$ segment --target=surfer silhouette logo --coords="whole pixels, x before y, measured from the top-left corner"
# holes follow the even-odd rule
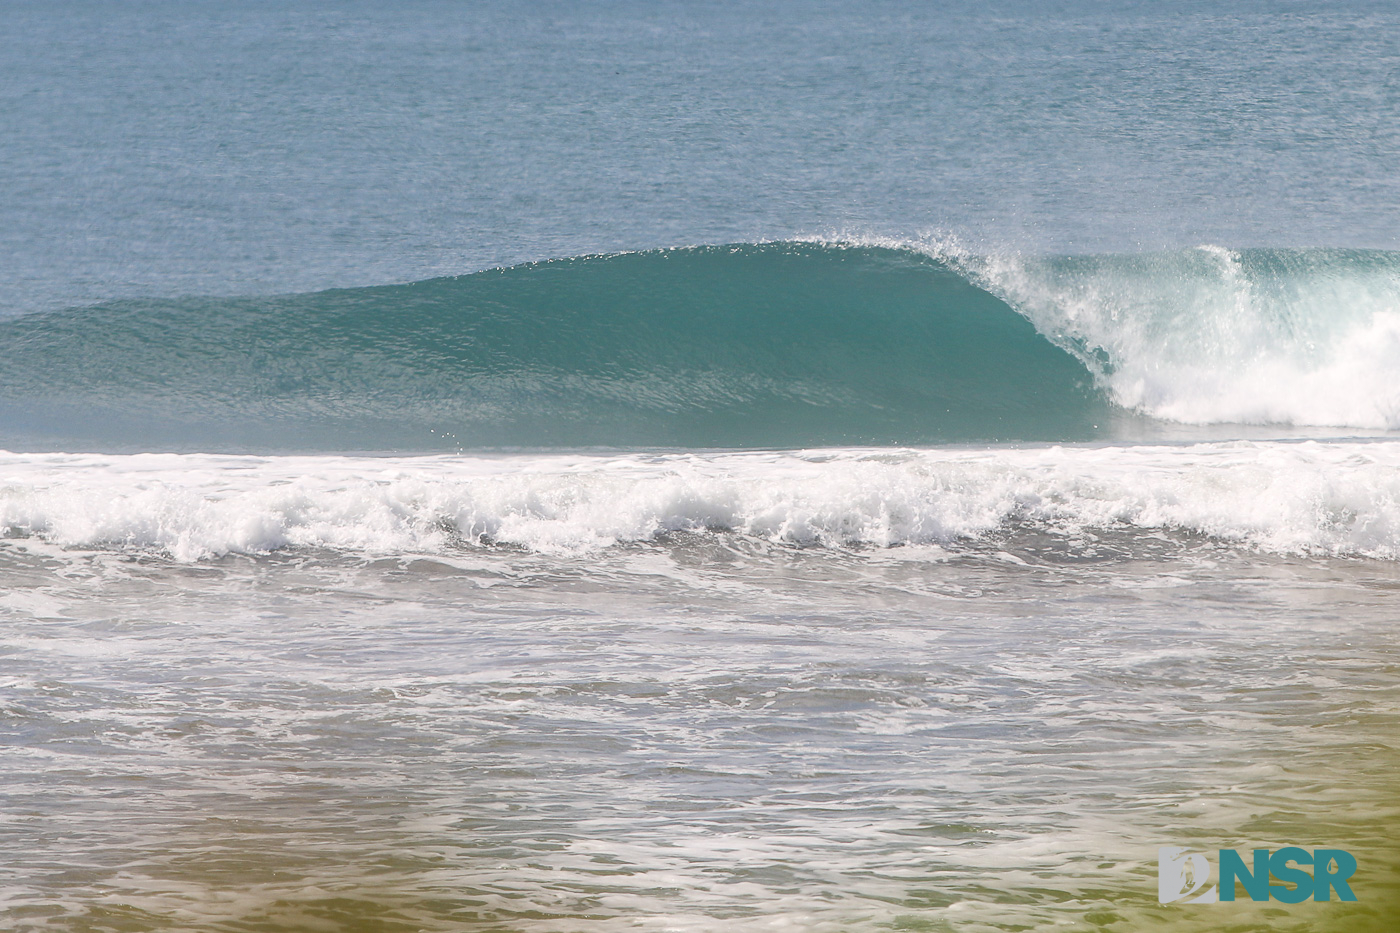
[[[1206,888],[1211,872],[1210,865],[1205,855],[1190,852],[1182,847],[1169,846],[1158,848],[1159,903],[1183,901],[1194,903],[1216,903],[1218,899],[1215,887]]]

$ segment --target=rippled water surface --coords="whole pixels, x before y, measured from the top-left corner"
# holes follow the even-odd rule
[[[837,0],[235,3],[228,0],[0,0],[0,928],[25,933],[834,933],[1064,930],[1391,933],[1400,927],[1400,669],[1395,636],[1400,583],[1400,13],[1393,2]],[[1248,849],[1343,848],[1358,858],[1354,903],[1159,904],[1157,848]]]
[[[1390,609],[1400,584],[1393,562],[1266,557],[1187,537],[1058,536],[1026,532],[977,548],[825,551],[685,534],[565,561],[504,548],[375,560],[312,551],[188,564],[16,542],[3,546],[6,753],[4,861],[17,867],[0,890],[19,929],[414,930],[761,929],[1011,929],[1055,925],[1123,930],[1208,923],[1221,910],[1264,924],[1267,904],[1163,909],[1155,902],[1155,847],[1343,846],[1360,858],[1357,905],[1304,905],[1286,914],[1297,929],[1382,929],[1395,889],[1397,657]]]

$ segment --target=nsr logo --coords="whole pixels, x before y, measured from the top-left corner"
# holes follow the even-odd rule
[[[1213,903],[1236,900],[1236,881],[1240,884],[1252,901],[1268,901],[1271,897],[1285,903],[1299,903],[1310,898],[1316,901],[1329,901],[1334,889],[1340,901],[1353,901],[1357,899],[1347,882],[1357,869],[1356,859],[1346,851],[1338,849],[1318,849],[1312,852],[1298,847],[1285,847],[1270,853],[1269,849],[1254,849],[1252,871],[1237,850],[1219,850],[1219,888],[1206,887],[1212,871],[1206,856],[1178,847],[1160,847],[1158,862],[1159,902]],[[1312,874],[1297,866],[1312,866]],[[1270,884],[1271,877],[1280,883]]]

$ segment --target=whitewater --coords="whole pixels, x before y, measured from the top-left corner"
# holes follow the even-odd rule
[[[1186,838],[1207,849],[1316,844],[1353,853],[1364,902],[1300,907],[1298,930],[1386,930],[1394,913],[1395,754],[1394,595],[1400,589],[1399,254],[1375,250],[1195,248],[1079,256],[966,250],[956,238],[806,238],[578,256],[402,284],[269,296],[127,299],[0,320],[0,556],[6,835],[0,910],[23,931],[135,928],[279,933],[305,929],[574,931],[996,929],[1032,926],[1194,930],[1214,921],[1153,900],[1156,847]],[[1247,903],[1238,916],[1264,924],[1269,906]]]
[[[1394,253],[1342,250],[1237,250],[1207,244],[1175,253],[1061,258],[973,256],[952,249],[955,263],[1084,360],[1118,404],[1175,422],[1347,426],[1386,430],[1400,428],[1400,393],[1394,378],[1400,355],[1400,266]]]
[[[1400,351],[1400,258],[1376,251],[1191,249],[1162,254],[1049,257],[967,253],[953,241],[898,243],[796,241],[681,248],[556,260],[402,285],[270,297],[131,301],[0,320],[0,335],[17,351],[0,360],[0,421],[9,435],[41,448],[416,450],[575,447],[742,447],[1192,437],[1178,425],[1262,425],[1279,435],[1310,427],[1386,432],[1400,426],[1395,373]]]
[[[402,284],[266,296],[131,299],[23,314],[0,321],[0,631],[6,815],[0,909],[18,930],[480,931],[1020,929],[1209,929],[1214,920],[1155,902],[1154,853],[1185,838],[1208,850],[1309,844],[1352,852],[1365,901],[1299,907],[1297,930],[1386,930],[1395,914],[1396,718],[1394,595],[1400,588],[1400,440],[1396,440],[1400,260],[1380,250],[1191,248],[1082,256],[966,250],[955,240],[818,237],[578,256]],[[1241,922],[1270,923],[1269,905],[1245,903]]]
[[[943,2],[817,0],[270,4],[0,0],[0,855],[0,928],[24,933],[1004,933],[1010,931],[1392,933],[1400,916],[1400,238],[1400,57],[1393,3]],[[1348,852],[1356,900],[1171,901],[1160,874],[1162,848],[1199,852],[1218,887],[1220,853],[1291,848]]]
[[[1199,539],[1281,554],[1400,559],[1400,443],[1239,442],[1169,446],[1079,447],[1048,446],[979,450],[820,449],[815,451],[499,456],[450,455],[370,458],[290,456],[0,454],[0,525],[9,539],[34,539],[68,548],[160,553],[183,562],[284,549],[325,548],[352,555],[448,554],[483,548],[517,548],[543,554],[572,555],[635,542],[663,542],[675,534],[742,537],[796,547],[855,548],[933,545],[954,551],[1008,541],[1032,531],[1072,538],[1114,531],[1175,533],[1197,548]]]

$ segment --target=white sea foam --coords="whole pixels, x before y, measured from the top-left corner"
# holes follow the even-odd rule
[[[1084,257],[1048,257],[972,248],[949,235],[931,235],[915,240],[861,237],[815,238],[815,242],[912,250],[944,261],[1027,317],[1042,334],[1081,358],[1117,403],[1157,418],[1192,424],[1226,423],[1345,426],[1375,430],[1400,430],[1400,254],[1326,249],[1236,251],[1213,245],[1178,251]]]
[[[367,554],[446,551],[491,544],[514,545],[545,554],[577,554],[679,531],[731,533],[795,545],[833,547],[927,544],[954,546],[1017,527],[1041,527],[1058,533],[1097,529],[1177,530],[1278,553],[1400,558],[1400,441],[1330,442],[1218,442],[1187,446],[1006,448],[982,450],[838,450],[696,454],[371,458],[323,456],[251,457],[200,455],[0,454],[0,526],[9,537],[37,538],[64,547],[156,550],[186,562],[232,552],[259,553],[281,548],[322,547]]]
[[[1020,310],[1045,334],[1083,355],[1118,403],[1160,418],[1189,423],[1233,423],[1349,426],[1385,430],[1400,429],[1400,265],[1371,256],[1309,251],[1245,254],[1213,246],[1193,250],[1133,257],[1101,257],[1077,263],[997,257],[962,262],[979,282]]]

